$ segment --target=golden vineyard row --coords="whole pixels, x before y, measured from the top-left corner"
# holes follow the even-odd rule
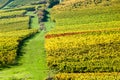
[[[111,32],[113,31],[109,32],[97,32],[99,33],[94,32],[90,34],[80,34],[68,36],[63,36],[54,38],[46,39],[46,43],[45,46],[47,54],[47,62],[49,67],[58,70],[61,72],[97,72],[95,71],[102,72],[109,72],[120,71],[120,66],[119,62],[120,56],[119,51],[120,53],[119,47],[120,49],[120,43],[119,45],[120,40],[119,35],[120,37],[120,32],[115,31]]]
[[[19,11],[6,12],[1,12],[0,15],[0,19],[3,18],[7,18],[19,16],[23,16],[26,12],[26,10],[21,10]]]
[[[23,30],[19,31],[14,31],[2,33],[0,33],[0,67],[3,66],[8,65],[6,64],[11,64],[15,63],[15,60],[18,54],[19,54],[21,53],[17,53],[18,47],[20,44],[20,42],[26,38],[31,36],[37,32],[37,30]]]
[[[55,75],[54,80],[119,80],[120,78],[120,73],[116,73],[115,72],[111,73],[62,73]]]

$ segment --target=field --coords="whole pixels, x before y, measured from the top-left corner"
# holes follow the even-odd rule
[[[56,73],[58,73],[54,78],[57,80],[100,80],[119,79],[120,73],[119,75],[120,69],[119,59],[120,57],[120,52],[119,48],[120,44],[120,37],[119,39],[120,33],[120,8],[119,4],[120,4],[118,0],[110,1],[105,1],[96,3],[94,2],[89,3],[90,0],[87,3],[82,0],[71,0],[67,0],[65,1],[64,1],[60,4],[53,7],[51,13],[51,21],[52,19],[55,23],[56,21],[56,27],[46,34],[45,39],[46,37],[45,44],[46,51],[47,57],[47,65],[48,65],[50,69],[55,70]],[[91,77],[91,78],[88,77],[92,76]]]
[[[0,16],[0,32],[4,32],[18,30],[28,29],[29,27],[29,16],[25,16],[26,10],[12,11],[13,12],[9,11],[3,11],[3,9],[0,13],[1,13]]]
[[[10,9],[6,9],[8,8],[7,5],[1,10],[0,11],[0,80],[23,80],[21,79],[30,80],[43,80],[48,76],[48,72],[46,62],[44,44],[44,37],[47,30],[48,32],[49,28],[53,24],[49,22],[44,24],[47,26],[46,31],[43,30],[44,31],[39,30],[41,21],[40,23],[38,20],[42,18],[37,17],[39,16],[37,15],[42,12],[44,9],[43,5],[34,3],[36,4],[34,5],[27,5],[20,7],[15,7]],[[42,15],[40,15],[40,17],[44,16]],[[45,15],[47,16],[47,14],[43,14]],[[46,21],[47,19],[46,17]],[[18,1],[17,2],[18,4]]]
[[[0,8],[1,8],[10,0],[0,0]]]
[[[6,6],[6,8],[12,8],[19,7],[27,5],[35,4],[39,4],[42,0],[23,0],[25,1],[21,0],[15,0],[13,1]]]
[[[53,6],[53,8],[48,8],[49,4],[40,4],[45,2],[41,0],[14,0],[7,3],[0,1],[0,6],[4,7],[0,11],[0,79],[3,80],[52,80],[109,80],[119,80],[120,78],[120,20],[120,0],[66,0],[62,1],[57,5]],[[50,0],[50,3],[55,4],[52,2],[57,0]]]
[[[16,60],[17,58],[20,54],[18,53],[19,45],[21,45],[21,42],[25,39],[33,35],[39,31],[36,29],[29,29],[30,27],[30,17],[25,15],[26,11],[27,13],[26,7],[24,10],[24,7],[22,11],[22,9],[9,10],[11,9],[7,10],[1,10],[0,13],[0,68],[5,67],[3,66],[8,66],[10,64],[16,64]]]
[[[75,73],[77,74],[71,73],[66,73],[58,74],[55,76],[55,80],[66,80],[64,79],[69,80],[116,80],[114,79],[119,80],[120,78],[119,74],[120,75],[119,73],[113,73],[115,72],[111,73],[77,73],[79,74]],[[61,77],[60,78],[60,76],[61,76]]]
[[[17,55],[19,55],[17,52],[19,44],[19,42],[26,38],[27,37],[31,36],[32,35],[38,31],[32,30],[24,30],[22,31],[15,31],[3,33],[0,33],[0,52],[1,50],[0,55],[1,58],[0,59],[1,64],[0,62],[0,67],[4,66],[8,64],[14,64],[15,62],[15,58],[16,60]]]

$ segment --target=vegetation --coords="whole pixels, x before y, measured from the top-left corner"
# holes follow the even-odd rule
[[[0,11],[0,22],[1,20],[0,25],[0,32],[4,32],[18,30],[22,30],[30,28],[30,23],[29,25],[30,21],[30,17],[25,15],[27,11],[34,11],[38,9],[35,9],[40,7],[40,5],[35,5],[33,6],[26,6],[18,8],[13,9],[1,10]]]
[[[14,68],[16,71],[13,70],[13,67],[9,69],[2,71],[2,77],[0,76],[1,79],[5,80],[4,76],[7,74],[6,79],[15,80],[22,79],[33,80],[43,80],[47,76],[46,72],[54,71],[57,73],[51,77],[49,72],[46,80],[52,79],[57,80],[96,80],[107,80],[120,79],[120,49],[119,51],[120,45],[120,37],[119,39],[120,33],[120,1],[118,0],[48,0],[49,4],[45,5],[46,1],[42,0],[38,1],[39,0],[23,0],[25,1],[17,0],[12,1],[8,0],[12,2],[3,3],[2,7],[8,3],[7,7],[2,8],[6,10],[0,10],[0,70],[7,66],[13,64],[17,63],[17,58],[23,53],[28,53],[23,55],[19,63],[22,65],[15,67]],[[44,9],[47,7],[53,7],[50,13],[51,14],[51,18],[47,15],[49,12]],[[21,45],[26,38],[32,39],[25,43],[25,45]],[[46,66],[46,62],[49,68],[49,70]],[[37,5],[43,3],[43,5]],[[12,9],[6,9],[10,7]],[[50,21],[47,24],[46,21]],[[28,29],[30,28],[36,28],[34,29]],[[50,28],[53,28],[50,32]],[[35,34],[37,36],[31,36]],[[46,18],[50,18],[50,20],[48,19]],[[37,34],[35,33],[40,32]],[[56,25],[56,27],[53,26]],[[17,76],[20,75],[20,77]],[[45,43],[44,41],[45,38]]]
[[[8,64],[14,64],[15,62],[15,60],[18,54],[17,53],[18,48],[19,44],[19,42],[26,38],[27,37],[31,36],[32,35],[38,31],[35,30],[25,30],[21,31],[15,31],[3,33],[0,33],[0,67],[3,66],[7,65]]]
[[[45,21],[46,29],[46,31],[42,30],[44,31],[39,31],[39,33],[38,33],[30,38],[29,38],[26,40],[24,42],[22,46],[21,47],[20,45],[21,49],[19,47],[20,53],[19,52],[20,56],[22,53],[22,55],[19,60],[18,63],[18,65],[13,66],[9,66],[12,68],[1,70],[0,72],[3,74],[0,74],[1,79],[4,80],[10,80],[15,79],[20,80],[18,79],[34,80],[44,80],[48,75],[48,71],[46,63],[46,56],[44,46],[44,36],[47,30],[48,32],[51,26],[54,26],[52,22],[47,19],[48,20],[47,24]],[[34,16],[29,20],[31,20],[31,24],[30,22],[31,28],[39,29],[37,28],[39,28],[38,19],[37,15],[32,12],[27,12],[27,15],[32,16]]]
[[[29,27],[29,18],[27,15],[26,17],[22,17],[12,18],[4,19],[0,19],[1,20],[0,25],[0,32],[5,32],[17,30],[22,30],[30,28]],[[8,27],[8,25],[9,25],[9,26]]]
[[[23,79],[28,80],[43,80],[47,77],[48,73],[45,56],[44,43],[44,38],[45,32],[44,30],[42,31],[39,29],[41,22],[37,21],[43,19],[48,20],[46,19],[48,18],[44,18],[45,15],[47,17],[46,12],[44,15],[40,15],[39,17],[43,17],[43,18],[38,18],[38,16],[40,12],[41,14],[43,10],[44,12],[44,6],[42,5],[36,5],[38,3],[31,3],[34,4],[34,5],[25,6],[17,8],[12,9],[8,9],[0,10],[1,19],[0,20],[0,53],[0,70],[1,68],[0,73],[0,79],[5,80],[19,80]],[[27,29],[29,28],[36,28],[34,29]],[[50,30],[46,28],[46,32],[48,30]],[[43,9],[38,9],[42,7]],[[9,69],[6,67],[10,67]],[[39,30],[39,34],[38,31],[38,29]],[[13,64],[15,65],[10,65]],[[47,24],[49,25],[49,23]],[[49,28],[49,26],[47,27]],[[40,11],[37,11],[38,10]]]
[[[119,26],[120,21],[112,21],[110,22],[93,23],[85,24],[80,24],[70,25],[70,26],[66,24],[67,25],[59,26],[58,26],[53,29],[49,32],[47,33],[46,37],[47,37],[58,34],[62,34],[67,33],[65,34],[70,33],[78,33],[93,32],[101,31],[110,30],[119,30],[120,28],[120,24]]]
[[[1,8],[10,0],[0,0],[0,8]]]
[[[37,4],[41,3],[45,0],[23,0],[25,1],[21,0],[16,0],[12,1],[9,5],[6,6],[11,8],[18,7],[26,5]]]
[[[27,12],[24,10],[20,10],[22,11],[18,11],[6,12],[1,12],[0,15],[0,19],[4,18],[8,18],[15,17],[22,16]]]
[[[50,66],[50,68],[58,70],[60,72],[66,72],[70,73],[75,72],[73,73],[86,72],[119,72],[120,70],[119,57],[120,57],[118,53],[120,52],[119,49],[119,44],[120,40],[119,39],[120,33],[116,31],[112,31],[108,32],[104,31],[106,32],[97,32],[99,33],[94,32],[90,33],[82,34],[67,36],[52,38],[46,40],[47,58],[48,66]]]
[[[70,80],[68,79],[76,80],[80,79],[89,80],[93,79],[94,80],[107,80],[111,78],[111,80],[114,79],[119,79],[120,64],[119,60],[120,56],[119,52],[119,46],[120,39],[119,41],[120,31],[120,27],[119,23],[120,19],[119,8],[119,1],[117,0],[110,0],[112,1],[106,0],[108,1],[102,0],[93,0],[97,2],[94,2],[91,0],[65,0],[65,1],[53,7],[52,10],[51,14],[52,16],[51,21],[52,19],[56,23],[56,27],[46,34],[46,41],[45,45],[47,56],[47,64],[49,68],[54,70],[60,74],[56,74],[54,78],[57,80]],[[115,77],[113,76],[111,75],[115,75]],[[100,73],[100,76],[96,76],[99,75]],[[111,73],[114,72],[116,73]],[[89,76],[92,75],[91,77]]]
[[[109,80],[120,79],[120,75],[119,77],[120,73],[116,73],[112,72],[114,73],[81,73],[77,74],[71,73],[66,73],[58,74],[55,76],[55,80],[66,80],[64,79],[69,80]]]
[[[15,61],[18,56],[19,53],[18,52],[19,45],[21,44],[20,42],[24,40],[24,39],[29,37],[36,33],[39,30],[31,30],[27,29],[29,28],[29,23],[30,21],[29,16],[25,16],[26,10],[2,10],[0,13],[1,13],[0,16],[0,67],[7,66],[9,64],[13,64],[17,62]]]

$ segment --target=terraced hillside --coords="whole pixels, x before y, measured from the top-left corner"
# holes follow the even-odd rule
[[[0,0],[0,8],[1,8],[10,0]]]
[[[16,63],[16,59],[19,54],[18,51],[19,46],[21,41],[25,39],[26,38],[31,36],[37,32],[37,30],[31,29],[29,29],[29,23],[30,17],[25,15],[25,12],[26,14],[27,10],[1,10],[0,13],[0,68],[1,68],[8,65],[9,64],[14,64]]]
[[[47,75],[47,71],[45,55],[44,44],[44,36],[45,32],[46,31],[38,29],[42,26],[40,26],[42,19],[43,17],[44,19],[44,8],[46,8],[44,5],[43,7],[41,3],[40,5],[39,2],[36,2],[29,5],[24,2],[22,3],[25,3],[25,6],[22,5],[21,8],[18,4],[17,6],[10,9],[9,9],[8,5],[11,5],[12,2],[10,3],[0,10],[0,80],[14,80],[12,79],[19,80],[23,79],[28,80],[41,80],[45,79]],[[28,1],[27,3],[31,1],[32,0],[27,0]],[[16,3],[20,3],[19,1]],[[48,30],[47,28],[46,30]],[[47,21],[47,18],[46,19]]]
[[[61,3],[61,4],[54,6],[51,12],[52,18],[51,18],[55,23],[56,21],[56,27],[46,34],[46,41],[45,45],[47,57],[47,63],[50,69],[52,69],[59,73],[54,78],[57,80],[109,80],[120,79],[120,73],[119,75],[120,69],[120,49],[119,51],[120,45],[120,37],[119,39],[120,33],[120,4],[119,0],[90,0],[66,0]]]
[[[44,14],[50,13],[46,11],[44,6],[38,6],[39,0],[15,0],[6,5],[5,10],[0,10],[0,79],[4,80],[8,79],[9,80],[19,80],[23,79],[28,80],[43,80],[43,79],[47,80],[51,79],[58,80],[119,80],[120,78],[120,20],[120,0],[60,0],[61,3],[53,7],[50,11],[51,17]],[[22,55],[21,52],[24,53],[20,61],[22,63],[19,65],[17,65],[17,60],[20,55]],[[21,45],[23,40],[31,37],[30,40],[26,41],[25,45]],[[35,33],[39,33],[36,36],[32,37]],[[46,66],[46,61],[49,68],[49,70]],[[56,74],[52,73],[53,77],[51,75],[52,70]],[[11,67],[11,63],[16,66]],[[52,26],[54,28],[50,31],[49,31]],[[53,2],[58,0],[56,0],[49,0]],[[48,79],[44,78],[48,75]],[[7,70],[6,67],[10,67]],[[29,29],[33,27],[34,29]],[[43,40],[45,36],[45,41]],[[43,23],[41,24],[42,19]],[[6,9],[11,8],[13,9]],[[38,29],[39,26],[39,31]]]
[[[18,7],[26,5],[37,4],[44,2],[44,0],[16,0],[12,1],[9,5],[6,6],[10,8]]]

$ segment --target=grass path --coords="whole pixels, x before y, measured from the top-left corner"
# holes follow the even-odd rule
[[[44,80],[48,75],[48,73],[46,63],[46,56],[44,46],[44,36],[46,32],[47,31],[42,31],[38,33],[34,36],[26,41],[25,42],[23,46],[22,45],[21,54],[22,52],[23,56],[22,55],[19,61],[19,65],[13,66],[9,68],[4,69],[0,71],[0,80]],[[45,24],[47,30],[48,32],[51,28],[51,27],[55,26],[53,25],[55,24],[48,19],[47,23],[46,21]],[[36,23],[37,19],[36,15],[33,19],[32,17],[32,24],[31,24],[33,28],[38,28],[38,24]],[[29,15],[32,15],[30,12]]]
[[[46,64],[45,60],[46,62],[45,58],[44,45],[44,32],[42,31],[43,32],[39,33],[36,35],[31,39],[27,42],[26,41],[26,45],[23,49],[25,50],[21,50],[24,52],[25,52],[25,53],[21,62],[25,64],[23,64],[27,70],[28,72],[29,70],[30,74],[32,74],[33,79],[36,80],[43,80],[47,74],[45,71],[47,68],[48,67],[44,64]]]
[[[47,73],[46,69],[47,69],[45,57],[44,46],[44,33],[43,31],[37,34],[29,40],[27,40],[24,44],[23,48],[22,49],[23,56],[21,56],[19,63],[21,65],[11,67],[11,68],[6,69],[1,71],[0,74],[0,78],[1,76],[0,80],[23,80],[21,79],[26,80],[44,80],[45,78],[46,76],[47,78]]]

